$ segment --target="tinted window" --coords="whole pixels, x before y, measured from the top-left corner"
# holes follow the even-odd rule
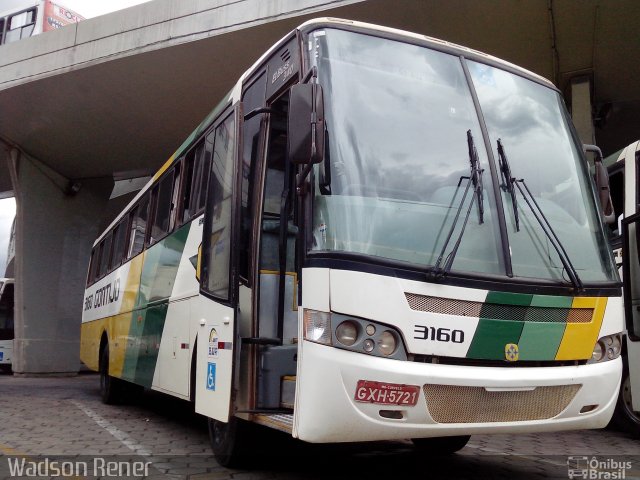
[[[206,199],[206,181],[208,177],[208,169],[209,159],[206,160],[207,165],[206,170],[204,165],[205,161],[205,150],[203,142],[186,155],[186,175],[185,186],[183,196],[183,213],[182,218],[183,222],[187,221],[192,218],[204,208],[204,200],[200,200],[203,195]]]
[[[171,207],[171,202],[173,191],[173,172],[171,172],[160,181],[159,185],[155,187],[154,192],[156,199],[156,205],[154,219],[151,231],[150,244],[154,243],[167,234],[169,230]]]
[[[133,209],[132,216],[131,230],[129,252],[128,258],[130,258],[140,253],[143,249],[148,215],[149,199],[149,194],[146,194],[141,200],[139,204]]]
[[[116,227],[114,232],[113,249],[113,253],[111,259],[110,266],[110,270],[120,265],[124,257],[126,245],[126,239],[128,231],[128,224],[127,220],[122,220]]]
[[[214,144],[210,189],[211,200],[207,223],[209,230],[205,243],[205,252],[203,278],[203,288],[219,298],[229,299],[229,290],[231,247],[232,193],[233,179],[233,170],[235,147],[235,124],[234,117],[230,116],[208,137],[208,141]]]
[[[251,229],[254,217],[253,204],[253,194],[254,177],[260,145],[260,135],[262,115],[257,115],[244,122],[243,151],[241,167],[242,182],[241,187],[241,211],[239,263],[238,270],[240,276],[249,282],[249,260],[251,256]],[[244,111],[249,112],[264,105],[265,99],[266,75],[262,74],[259,79],[247,89],[243,97]]]
[[[111,249],[112,238],[112,234],[110,232],[102,242],[100,248],[100,256],[98,272],[98,277],[102,277],[107,273]]]

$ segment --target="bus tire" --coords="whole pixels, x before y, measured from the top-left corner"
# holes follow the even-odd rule
[[[219,464],[225,467],[231,468],[245,466],[247,459],[245,445],[243,444],[247,439],[246,433],[250,425],[246,422],[242,420],[232,416],[227,423],[208,418],[208,426],[210,442],[213,453]]]
[[[465,447],[471,436],[451,436],[449,437],[417,438],[411,439],[417,452],[421,454],[426,454],[431,456],[438,455],[447,455],[455,453]]]
[[[100,371],[100,392],[103,403],[112,405],[120,402],[122,398],[123,386],[122,380],[113,377],[109,375],[109,348],[107,344],[103,349],[100,356],[99,373]]]
[[[611,423],[615,427],[619,430],[626,432],[632,435],[636,438],[640,438],[640,412],[634,411],[631,404],[631,392],[630,377],[628,369],[625,364],[623,372],[621,384],[615,411]]]

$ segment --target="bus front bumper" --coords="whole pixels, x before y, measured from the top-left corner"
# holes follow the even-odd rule
[[[380,358],[304,341],[299,361],[293,435],[308,442],[342,442],[499,433],[518,433],[601,428],[607,425],[613,413],[620,384],[622,365],[621,358],[596,364],[554,367],[487,367],[429,364]],[[370,389],[368,394],[358,395],[358,386],[363,383],[416,392],[414,405],[384,404],[384,396]]]

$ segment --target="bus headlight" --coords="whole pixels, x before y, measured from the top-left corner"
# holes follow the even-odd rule
[[[614,334],[600,338],[596,343],[591,358],[587,363],[597,363],[602,361],[613,360],[619,357],[621,353],[622,343],[621,334]]]
[[[356,342],[358,335],[358,329],[355,323],[349,320],[343,322],[337,327],[336,332],[336,337],[338,341],[344,345],[348,346],[352,346]]]

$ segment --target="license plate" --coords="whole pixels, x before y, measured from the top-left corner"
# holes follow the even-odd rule
[[[357,386],[354,398],[356,402],[390,405],[404,405],[411,406],[416,405],[420,389],[420,386],[410,385],[385,383],[372,381],[359,380]]]

